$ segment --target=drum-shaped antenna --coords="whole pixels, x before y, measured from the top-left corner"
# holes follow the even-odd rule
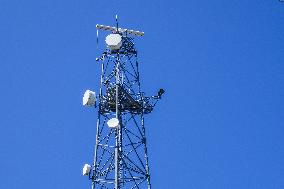
[[[117,128],[119,125],[119,120],[117,118],[114,118],[110,119],[107,123],[107,125],[111,128]]]
[[[109,34],[106,38],[106,40],[105,40],[108,47],[112,50],[116,50],[120,49],[120,48],[122,44],[122,39],[121,35],[117,34]]]
[[[95,92],[94,92],[90,90],[86,90],[83,97],[83,105],[86,106],[95,106],[96,104],[96,97]]]
[[[89,175],[91,168],[92,167],[88,164],[85,164],[82,171],[82,174],[85,176]]]

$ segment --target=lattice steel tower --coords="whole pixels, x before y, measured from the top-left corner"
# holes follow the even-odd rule
[[[101,78],[99,94],[97,95],[93,92],[89,90],[86,91],[83,98],[83,105],[90,106],[98,106],[98,113],[96,135],[96,141],[93,166],[85,164],[83,171],[83,175],[87,175],[92,182],[92,189],[132,189],[136,188],[145,189],[151,189],[145,129],[144,115],[151,113],[155,105],[165,91],[161,88],[156,96],[147,97],[141,90],[140,84],[139,65],[137,57],[137,51],[134,45],[134,36],[143,36],[144,32],[135,31],[126,29],[119,28],[116,17],[116,27],[100,25],[96,25],[97,30],[104,30],[112,32],[106,38],[107,47],[100,58],[95,59],[101,64]]]

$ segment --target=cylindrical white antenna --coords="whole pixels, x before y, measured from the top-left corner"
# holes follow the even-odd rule
[[[116,13],[116,27],[118,33],[118,15]]]
[[[99,44],[98,46],[99,40],[99,30],[97,28],[97,34],[96,32],[97,36],[96,34],[97,38],[96,40],[97,44],[97,50],[99,48]]]

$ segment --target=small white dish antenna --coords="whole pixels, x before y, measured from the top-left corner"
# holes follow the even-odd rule
[[[96,104],[96,96],[95,92],[94,92],[90,90],[86,90],[83,97],[83,105],[86,106],[95,106]]]
[[[122,44],[122,39],[121,35],[117,34],[109,34],[106,38],[106,40],[105,40],[108,47],[112,50],[116,50],[120,49],[120,48]]]
[[[82,174],[85,176],[89,175],[91,168],[92,167],[88,164],[85,164],[83,168]]]
[[[114,118],[110,119],[107,123],[107,125],[111,128],[117,128],[119,125],[119,120],[117,118]]]

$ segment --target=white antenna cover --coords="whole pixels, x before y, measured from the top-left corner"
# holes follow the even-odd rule
[[[85,176],[89,175],[91,168],[92,167],[88,164],[85,164],[83,168],[82,174]]]
[[[122,39],[121,35],[117,34],[109,34],[106,38],[106,40],[105,40],[108,47],[112,50],[116,50],[120,49],[120,48],[122,44]]]
[[[119,125],[119,120],[117,118],[114,118],[110,119],[107,123],[107,125],[111,128],[117,128]]]
[[[94,92],[90,90],[86,90],[83,97],[83,105],[86,106],[95,106],[96,104],[96,96],[95,92]]]

